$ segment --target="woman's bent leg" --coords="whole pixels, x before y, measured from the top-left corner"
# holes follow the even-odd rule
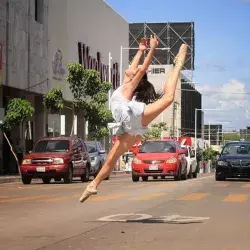
[[[119,137],[110,151],[103,166],[100,171],[96,177],[87,187],[83,193],[79,200],[81,202],[85,201],[88,197],[94,194],[97,194],[97,187],[112,171],[116,163],[120,156],[124,154],[129,148],[131,148],[139,137],[134,136],[132,135],[126,134],[120,137]]]
[[[151,104],[147,105],[142,116],[142,120],[141,122],[143,126],[147,126],[150,123],[168,107],[169,107],[174,100],[175,94],[180,72],[184,64],[187,52],[187,46],[185,45],[181,45],[179,53],[177,59],[176,57],[177,62],[172,71],[165,85],[165,92],[162,98]]]
[[[110,151],[106,159],[105,163],[98,174],[94,180],[97,186],[111,173],[115,165],[115,164],[121,155],[123,155],[128,149],[132,147],[138,138],[137,136],[126,134],[120,137],[119,137]]]

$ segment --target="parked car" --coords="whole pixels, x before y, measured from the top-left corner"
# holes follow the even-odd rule
[[[132,180],[135,182],[139,181],[139,179],[141,176],[143,181],[147,181],[149,176],[152,176],[155,180],[160,176],[165,179],[165,176],[173,176],[175,180],[187,179],[187,161],[185,156],[186,150],[181,148],[181,144],[174,140],[150,140],[143,143],[138,152],[132,163]]]
[[[89,155],[90,155],[91,163],[90,175],[95,177],[99,172],[103,165],[106,158],[106,152],[102,147],[101,143],[97,141],[86,141],[85,144],[86,144]],[[109,179],[109,175],[108,177],[104,180],[108,180]]]
[[[195,157],[195,153],[193,149],[189,146],[182,146],[182,148],[186,149],[186,153],[187,167],[188,178],[197,178],[197,175],[199,171],[197,161]]]
[[[56,181],[61,181],[62,177],[65,183],[71,183],[74,177],[80,177],[82,182],[86,182],[89,180],[90,168],[91,167],[90,158],[85,143],[76,137],[59,137],[57,138],[45,138],[38,141],[35,146],[33,150],[27,155],[25,155],[21,165],[21,170],[22,180],[23,184],[30,184],[33,178],[42,178],[44,184],[49,184],[53,177]]]
[[[216,162],[216,170],[215,177],[216,181],[223,181],[227,179],[225,178],[250,178],[250,142],[245,142],[239,141],[237,142],[230,142],[226,143],[222,150],[221,154]]]

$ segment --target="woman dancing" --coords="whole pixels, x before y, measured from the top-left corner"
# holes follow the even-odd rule
[[[146,72],[151,63],[154,52],[158,45],[158,41],[156,35],[150,37],[150,49],[141,68],[138,68],[140,59],[147,47],[147,39],[142,39],[139,46],[139,49],[130,67],[126,70],[123,84],[113,92],[111,99],[111,109],[114,119],[121,124],[120,128],[117,133],[118,138],[107,156],[105,163],[96,177],[86,188],[78,201],[83,202],[91,196],[97,194],[97,187],[112,171],[115,165],[120,156],[127,152],[142,135],[148,131],[148,125],[174,101],[175,93],[179,75],[184,64],[187,52],[187,45],[181,45],[179,52],[175,59],[175,64],[171,73],[165,85],[164,92],[161,98],[157,100],[157,95],[153,85],[147,81],[147,77]]]

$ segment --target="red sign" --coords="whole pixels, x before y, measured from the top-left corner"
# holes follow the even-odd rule
[[[4,44],[0,43],[0,71],[2,71],[3,61],[3,45]]]

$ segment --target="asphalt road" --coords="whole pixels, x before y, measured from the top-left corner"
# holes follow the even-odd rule
[[[232,249],[250,249],[250,182],[244,181],[237,181],[215,182],[213,175],[204,174],[195,179],[178,182],[170,180],[163,180],[133,183],[129,175],[114,177],[100,186],[98,195],[90,199],[84,204],[78,203],[78,199],[86,185],[79,182],[67,185],[61,183],[45,185],[40,183],[25,186],[19,183],[4,184],[0,185],[0,249],[27,250],[43,249],[47,250],[62,249],[87,250],[97,249],[106,250],[135,249],[139,250],[158,249],[166,250],[171,249],[181,250]]]

